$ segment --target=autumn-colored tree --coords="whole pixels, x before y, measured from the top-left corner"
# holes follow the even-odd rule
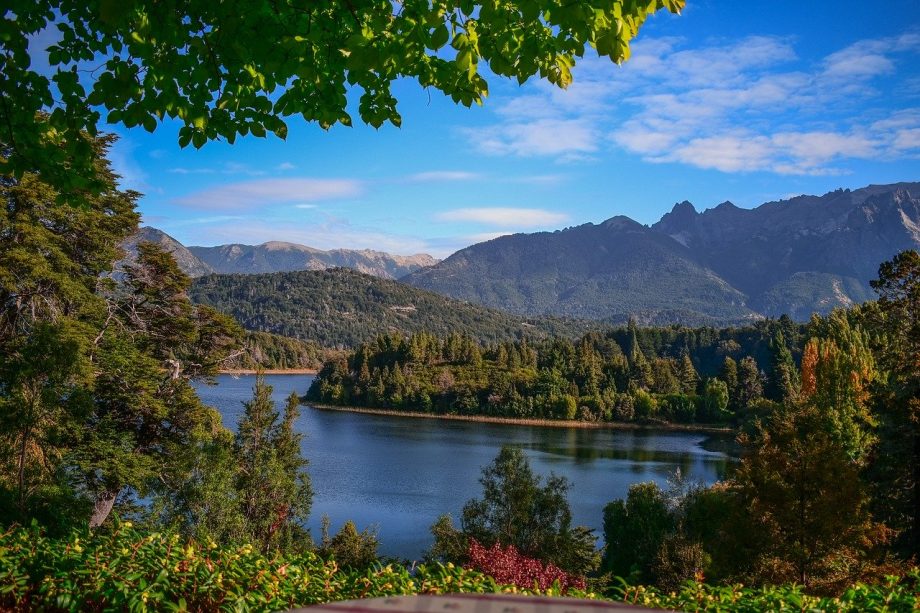
[[[867,334],[858,326],[852,326],[844,312],[836,311],[823,319],[813,322],[816,335],[807,342],[803,354],[801,381],[801,400],[814,406],[825,419],[829,433],[853,460],[861,463],[867,456],[875,440],[876,419],[870,407],[870,387],[878,374]]]
[[[883,530],[870,519],[869,499],[857,467],[826,426],[826,416],[815,406],[806,403],[779,411],[772,419],[761,423],[755,436],[742,438],[747,451],[732,480],[738,492],[740,508],[748,519],[750,532],[762,534],[749,579],[758,583],[776,583],[797,582],[815,590],[833,591],[851,582],[862,574],[872,551],[884,534]]]

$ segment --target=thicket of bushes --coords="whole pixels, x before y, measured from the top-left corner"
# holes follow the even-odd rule
[[[105,533],[76,533],[61,539],[48,538],[37,528],[13,528],[0,535],[0,610],[90,611],[111,610],[213,611],[217,610],[272,611],[329,601],[412,594],[519,592],[559,595],[558,585],[544,591],[501,585],[488,575],[449,564],[420,565],[411,569],[394,564],[362,570],[345,569],[312,553],[266,557],[249,545],[227,546],[189,541],[168,533],[143,533],[124,523]],[[666,593],[644,586],[611,587],[608,595],[614,599],[647,606],[689,611],[914,611],[920,604],[920,570],[901,578],[892,578],[880,586],[855,585],[837,598],[821,598],[805,595],[799,586],[748,588],[740,586],[717,587],[689,582],[676,592]],[[595,594],[570,588],[568,596],[598,598]]]

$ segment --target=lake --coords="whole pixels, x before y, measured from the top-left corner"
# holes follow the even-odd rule
[[[515,444],[524,448],[535,472],[547,476],[551,471],[568,478],[572,485],[569,495],[575,525],[591,526],[601,538],[603,505],[617,498],[624,498],[631,483],[654,481],[666,488],[668,479],[679,468],[686,477],[709,484],[723,477],[731,461],[725,453],[703,449],[707,434],[646,430],[585,429],[525,426],[372,415],[320,410],[304,406],[296,428],[305,435],[303,447],[314,490],[313,508],[307,525],[318,542],[322,515],[329,515],[334,533],[345,520],[353,519],[359,528],[377,526],[381,554],[417,560],[432,543],[429,527],[442,513],[451,513],[457,525],[461,508],[468,499],[481,496],[480,469],[492,461],[503,444]],[[197,385],[202,400],[220,411],[227,427],[235,427],[242,413],[242,402],[251,398],[255,377],[221,375],[216,386]],[[267,375],[279,411],[292,390],[303,396],[314,377],[307,375]]]

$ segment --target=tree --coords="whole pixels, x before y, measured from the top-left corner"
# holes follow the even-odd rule
[[[688,353],[684,353],[680,361],[678,369],[678,376],[682,393],[691,395],[696,394],[700,378]]]
[[[728,387],[726,383],[719,379],[712,378],[707,380],[705,385],[701,408],[702,415],[699,416],[699,420],[705,423],[713,423],[723,421],[729,414],[727,410],[729,399]]]
[[[345,522],[340,530],[333,536],[329,537],[329,517],[324,515],[322,519],[322,539],[321,544],[317,551],[321,556],[334,558],[339,565],[346,568],[364,569],[377,562],[377,550],[379,542],[375,530],[368,529],[358,532],[357,528],[353,521],[349,520]]]
[[[781,410],[768,421],[760,423],[755,436],[741,439],[747,450],[733,479],[739,494],[740,509],[744,509],[750,525],[748,531],[762,534],[751,581],[773,583],[797,582],[807,587],[831,590],[850,582],[861,573],[869,552],[881,536],[881,530],[870,520],[867,495],[859,476],[858,468],[825,427],[825,418],[818,409],[806,403]]]
[[[102,0],[80,3],[14,0],[3,17],[3,35],[0,39],[0,123],[8,150],[0,159],[0,174],[11,175],[34,169],[63,191],[101,187],[85,171],[96,157],[85,133],[95,137],[100,120],[153,131],[166,117],[180,122],[179,143],[201,147],[207,140],[273,133],[284,139],[287,132],[285,118],[297,115],[324,127],[352,124],[348,99],[361,90],[358,111],[362,120],[374,126],[402,122],[390,86],[404,76],[444,93],[463,105],[480,104],[489,91],[481,69],[522,82],[535,75],[563,88],[571,82],[571,69],[590,44],[600,56],[619,62],[629,58],[629,43],[647,17],[662,8],[678,13],[684,0],[618,3],[577,2],[573,3],[507,1],[494,3],[465,0],[405,0],[397,4],[359,0],[336,3],[294,3],[246,0],[216,4],[199,0],[160,5],[135,0],[116,8]],[[28,40],[51,26],[61,32],[61,41],[48,48],[51,77],[34,69]],[[92,82],[81,76],[77,66],[95,61]]]
[[[674,519],[671,514],[664,493],[654,482],[634,484],[630,486],[626,500],[615,500],[604,507],[603,518],[605,546],[602,569],[632,581],[649,581],[653,579],[652,568],[656,562],[659,550],[667,535],[674,531]]]
[[[876,497],[883,502],[880,511],[889,526],[900,532],[898,546],[907,557],[920,555],[920,376],[917,371],[920,360],[920,254],[912,250],[903,252],[880,266],[878,279],[870,283],[878,295],[878,312],[873,318],[874,331],[882,337],[879,352],[880,365],[889,373],[887,386],[879,394],[879,410],[881,421],[879,451],[872,471],[881,495]]]
[[[79,482],[72,473],[62,470],[68,450],[81,444],[86,416],[92,412],[93,371],[110,305],[102,295],[107,283],[102,277],[119,255],[119,243],[136,228],[138,217],[134,210],[137,194],[116,190],[115,177],[103,156],[113,139],[99,139],[93,142],[99,158],[93,171],[108,187],[96,196],[88,196],[84,207],[75,211],[53,206],[58,193],[37,174],[28,172],[19,179],[0,177],[0,318],[0,436],[0,507],[7,519],[22,521],[41,516],[57,524],[85,517],[87,499],[79,494]]]
[[[431,528],[436,538],[433,553],[466,552],[471,538],[488,548],[497,543],[505,546],[512,545],[524,555],[551,563],[569,572],[584,575],[596,568],[599,559],[595,551],[595,538],[588,528],[571,526],[571,513],[566,497],[570,485],[565,478],[551,475],[544,484],[539,476],[533,474],[526,456],[520,448],[504,445],[493,462],[483,469],[480,481],[483,487],[483,498],[469,500],[462,510],[461,531],[452,527],[448,518],[442,518]]]
[[[0,302],[0,353],[0,496],[4,519],[22,521],[35,518],[56,524],[85,523],[98,527],[105,520],[119,496],[167,497],[178,491],[195,463],[193,458],[220,429],[220,415],[200,404],[189,381],[213,375],[237,344],[240,331],[230,319],[205,307],[193,307],[184,291],[189,282],[168,254],[150,244],[140,247],[136,264],[124,269],[122,286],[116,286],[109,273],[121,254],[118,245],[137,228],[136,193],[119,191],[104,154],[112,139],[89,140],[96,153],[95,177],[106,187],[99,195],[86,194],[81,207],[56,207],[58,192],[35,172],[0,180],[5,205],[0,212]]]
[[[738,381],[736,397],[736,401],[739,409],[745,409],[756,400],[763,396],[763,378],[760,370],[755,360],[751,357],[747,356],[740,361],[738,365]]]
[[[797,392],[798,383],[797,378],[798,373],[793,358],[782,333],[778,331],[770,342],[771,356],[771,369],[767,397],[778,402],[794,398]]]
[[[236,487],[239,494],[248,537],[265,552],[292,547],[299,538],[302,542],[306,536],[301,526],[308,516],[312,501],[312,490],[309,477],[304,470],[307,464],[301,454],[300,443],[302,436],[294,432],[293,425],[299,414],[299,398],[294,393],[288,398],[283,416],[279,416],[271,399],[272,389],[259,374],[256,379],[252,399],[244,404],[244,414],[239,424],[233,448],[238,467]]]
[[[852,326],[845,312],[838,309],[825,318],[812,320],[815,336],[808,341],[803,352],[801,399],[816,407],[824,417],[828,431],[854,461],[863,464],[876,440],[875,429],[878,423],[870,407],[870,389],[878,375],[868,336],[859,325]]]

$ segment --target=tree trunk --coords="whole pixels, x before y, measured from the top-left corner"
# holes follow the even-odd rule
[[[110,513],[113,507],[119,491],[104,491],[98,495],[94,504],[93,511],[90,519],[89,526],[92,529],[99,527],[103,523]]]

